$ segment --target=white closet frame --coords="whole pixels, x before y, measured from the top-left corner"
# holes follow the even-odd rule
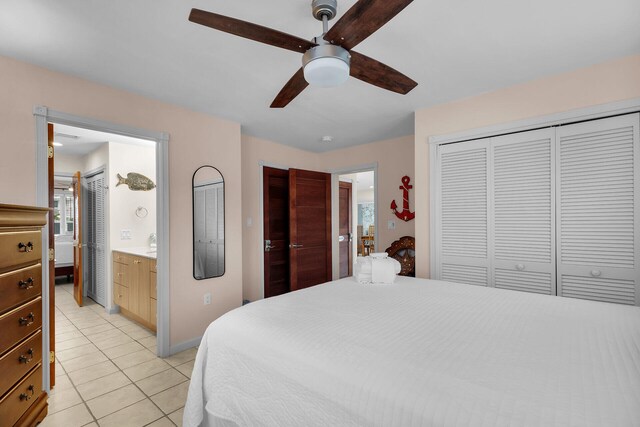
[[[564,125],[582,121],[604,118],[611,116],[632,113],[640,111],[640,98],[631,100],[602,105],[515,122],[481,128],[449,135],[433,136],[429,138],[430,182],[430,223],[431,277],[440,277],[441,254],[438,249],[440,244],[438,240],[440,221],[438,214],[441,200],[439,192],[441,187],[439,166],[441,161],[439,146],[446,144],[489,138],[512,133],[528,131],[553,126]],[[494,235],[490,234],[487,239],[493,239]],[[636,169],[636,174],[640,173]]]

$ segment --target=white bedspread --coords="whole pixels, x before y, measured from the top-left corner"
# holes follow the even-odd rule
[[[435,281],[399,277],[394,285],[361,285],[350,278],[253,303],[229,313],[209,325],[198,352],[184,415],[184,425],[247,426],[640,426],[640,308]]]

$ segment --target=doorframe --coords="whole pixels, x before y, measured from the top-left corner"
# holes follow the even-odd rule
[[[332,272],[333,280],[337,280],[340,276],[339,265],[339,178],[342,175],[373,171],[374,175],[374,225],[375,229],[374,238],[377,246],[379,243],[379,211],[378,207],[379,203],[378,190],[378,162],[371,163],[336,169],[330,169],[329,172],[332,176],[332,181],[331,183],[332,191]],[[352,220],[352,224],[357,226],[357,222]]]
[[[34,106],[33,110],[36,140],[36,205],[42,207],[48,207],[48,182],[47,123],[61,124],[152,141],[156,143],[157,204],[157,222],[158,246],[157,252],[158,310],[157,354],[161,357],[169,356],[170,351],[169,332],[169,255],[169,133],[151,131],[71,114],[50,109],[45,106]],[[50,298],[48,285],[42,291],[43,305],[43,354],[49,355],[49,310]],[[47,224],[42,235],[42,257],[47,260],[49,243]],[[43,388],[50,394],[50,382],[48,366],[43,372]],[[49,274],[48,269],[43,269],[43,283],[49,283]]]

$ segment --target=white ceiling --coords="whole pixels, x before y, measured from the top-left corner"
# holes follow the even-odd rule
[[[82,157],[97,149],[106,142],[117,142],[131,144],[150,146],[155,146],[154,142],[139,139],[120,135],[102,132],[60,124],[54,124],[54,141],[63,144],[62,146],[55,146],[55,152],[59,154]]]
[[[212,30],[186,20],[192,6],[264,25],[310,40],[321,32],[321,24],[310,15],[310,0],[233,1],[211,0],[113,0],[109,1],[85,0],[3,0],[0,16],[0,54],[239,122],[245,133],[313,151],[324,151],[413,133],[413,112],[418,109],[640,52],[640,0],[539,0],[535,1],[485,0],[415,1],[389,23],[355,49],[391,66],[417,81],[420,85],[405,97],[351,79],[341,87],[329,89],[308,88],[284,110],[269,109],[270,102],[301,65],[301,55]],[[356,0],[339,0],[339,18]],[[319,142],[323,134],[335,137],[331,144]]]

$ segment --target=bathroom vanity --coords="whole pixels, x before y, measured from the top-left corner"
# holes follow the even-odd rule
[[[112,252],[113,266],[113,293],[114,303],[119,306],[122,314],[150,329],[156,331],[157,304],[156,253],[146,248],[129,248],[116,250]]]

